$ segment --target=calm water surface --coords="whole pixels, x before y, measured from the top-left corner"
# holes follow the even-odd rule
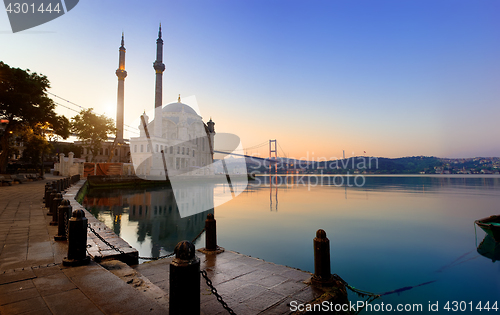
[[[269,187],[269,177],[260,177],[235,199],[204,213],[181,219],[171,190],[166,189],[90,191],[85,200],[85,207],[141,252],[139,256],[158,256],[171,252],[179,240],[193,240],[203,228],[207,213],[213,212],[217,221],[218,242],[220,246],[269,261],[313,272],[313,252],[312,241],[318,228],[324,229],[330,239],[332,272],[339,275],[356,288],[381,293],[407,288],[398,293],[385,295],[373,303],[422,303],[425,314],[429,303],[439,302],[440,313],[448,313],[442,308],[447,301],[473,302],[474,308],[479,301],[491,304],[500,299],[500,263],[490,258],[498,259],[499,250],[489,258],[479,254],[477,249],[486,234],[481,230],[475,231],[474,220],[500,213],[500,176],[475,177],[365,176],[364,186],[356,187],[351,177],[350,187],[340,185],[340,178],[314,177],[280,177],[273,179],[282,185]],[[213,191],[217,199],[217,192],[229,187],[215,184]],[[204,247],[204,234],[194,243],[198,247]],[[188,194],[182,205],[188,207]],[[355,295],[350,294],[350,300],[358,300]],[[356,184],[363,184],[362,178],[358,178]],[[475,311],[471,312],[468,304],[468,313],[486,313]]]

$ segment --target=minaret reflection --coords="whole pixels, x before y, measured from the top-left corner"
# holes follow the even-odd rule
[[[128,222],[137,222],[136,239],[138,243],[143,243],[148,239],[151,243],[151,253],[141,253],[142,256],[148,256],[157,257],[172,252],[179,241],[186,240],[192,241],[203,230],[208,213],[214,213],[214,190],[215,184],[206,184],[186,183],[186,185],[177,185],[174,191],[171,186],[142,189],[136,189],[90,190],[86,196],[83,205],[97,217],[106,217],[108,213],[112,220],[112,227],[115,233],[120,236],[122,225],[123,216],[128,214]],[[192,215],[194,206],[198,210],[200,205],[208,210]],[[126,240],[127,235],[123,235],[126,241],[135,242],[135,240]],[[178,197],[176,201],[174,194]]]
[[[147,190],[140,194],[135,194],[129,198],[129,222],[138,221],[137,240],[142,243],[148,236],[151,240],[152,245],[151,254],[152,257],[157,257],[161,255],[160,250],[172,252],[179,241],[186,240],[192,241],[200,232],[204,227],[205,219],[209,213],[214,213],[213,206],[213,185],[199,185],[193,184],[189,185],[176,187],[175,190],[171,188],[164,188],[160,190]],[[194,213],[191,208],[195,207],[199,207],[200,203],[206,205],[206,211],[192,215],[185,216],[181,218],[181,213]],[[178,200],[175,199],[174,194],[178,196]]]

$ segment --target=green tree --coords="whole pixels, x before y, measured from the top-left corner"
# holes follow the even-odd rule
[[[93,162],[103,142],[108,139],[108,134],[116,132],[116,128],[114,126],[114,121],[104,115],[97,115],[92,112],[92,108],[86,110],[82,110],[78,115],[72,118],[71,129],[75,134],[91,152],[92,156],[92,162]]]
[[[53,147],[52,144],[47,141],[44,131],[39,129],[43,126],[36,126],[40,128],[28,128],[22,131],[21,138],[25,147],[23,151],[21,160],[31,163],[37,169],[39,164],[43,168],[42,161],[42,155],[49,154]]]
[[[0,118],[8,121],[0,137],[0,172],[5,172],[7,167],[9,154],[11,149],[10,142],[11,137],[16,134],[20,134],[24,131],[31,129],[37,134],[43,137],[43,128],[36,127],[42,125],[47,126],[53,130],[55,134],[65,139],[69,136],[69,121],[66,117],[57,115],[54,110],[55,106],[54,102],[48,97],[46,93],[50,85],[46,76],[33,73],[28,69],[24,70],[17,68],[13,68],[0,61]]]

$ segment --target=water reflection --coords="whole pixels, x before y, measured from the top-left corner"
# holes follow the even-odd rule
[[[121,236],[129,242],[131,246],[138,248],[141,256],[148,256],[157,257],[173,251],[177,243],[182,240],[193,240],[202,231],[207,214],[214,213],[213,208],[193,215],[188,215],[193,212],[193,207],[197,207],[201,204],[213,204],[215,185],[198,185],[192,184],[188,187],[164,188],[134,189],[104,189],[92,190],[85,196],[83,204],[92,214],[112,228],[117,235]]]
[[[465,176],[446,176],[438,175],[434,176],[396,175],[389,176],[377,175],[313,175],[265,175],[257,176],[255,181],[249,183],[249,185],[257,189],[271,188],[269,192],[277,194],[277,188],[282,189],[293,189],[299,187],[305,187],[309,189],[319,186],[332,186],[349,188],[367,190],[401,190],[423,192],[430,192],[440,190],[447,188],[451,189],[460,188],[464,189],[477,188],[480,190],[489,189],[496,189],[500,188],[500,176],[494,175],[485,177]]]
[[[489,259],[493,262],[500,260],[500,243],[495,242],[495,241],[491,236],[486,234],[484,238],[481,242],[477,248],[477,252],[481,255]]]

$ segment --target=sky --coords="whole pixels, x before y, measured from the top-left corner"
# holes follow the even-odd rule
[[[85,0],[59,18],[25,31],[12,33],[6,11],[0,10],[0,60],[12,67],[27,69],[47,76],[56,102],[74,110],[57,105],[57,112],[70,118],[77,114],[75,104],[116,118],[118,52],[122,31],[125,35],[127,77],[125,81],[125,124],[132,126],[142,112],[154,110],[155,73],[152,65],[156,56],[156,42],[159,22],[162,26],[164,45],[163,104],[175,102],[180,93],[182,99],[196,99],[203,120],[213,119],[217,132],[229,132],[239,136],[245,149],[277,138],[280,155],[297,158],[334,158],[363,155],[383,157],[424,156],[455,157],[500,156],[500,145],[496,142],[500,131],[500,2],[496,0],[313,0],[217,0],[107,1]],[[246,152],[268,156],[268,145]]]

